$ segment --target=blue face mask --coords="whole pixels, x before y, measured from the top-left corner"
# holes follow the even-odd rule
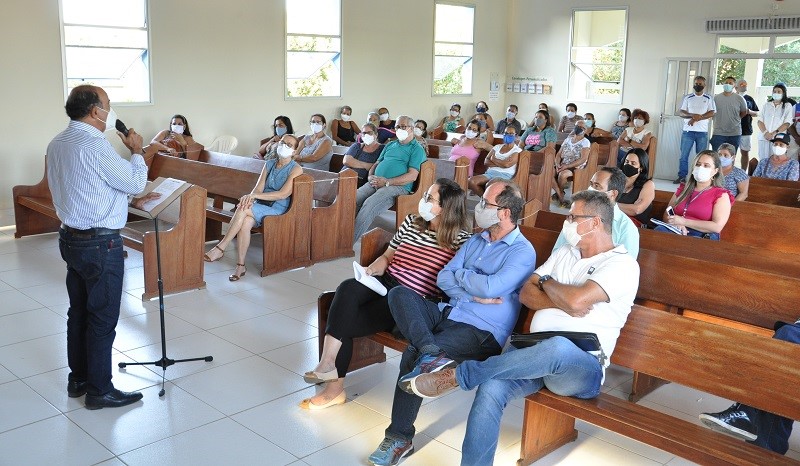
[[[275,134],[278,136],[283,136],[287,131],[287,127],[277,126],[275,128]]]
[[[510,144],[514,142],[516,138],[515,135],[511,134],[504,134],[503,139],[503,140],[505,144]]]

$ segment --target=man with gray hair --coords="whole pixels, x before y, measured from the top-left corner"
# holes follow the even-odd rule
[[[601,343],[601,351],[585,351],[564,336],[553,336],[535,345],[517,349],[512,346],[503,354],[480,361],[465,361],[456,367],[421,375],[413,380],[414,390],[422,397],[436,397],[459,388],[465,390],[478,389],[468,418],[465,438],[462,447],[462,465],[492,465],[496,451],[502,412],[510,400],[527,396],[545,387],[559,395],[586,399],[598,396],[620,330],[626,321],[638,289],[639,266],[622,245],[616,247],[612,240],[613,207],[607,195],[598,192],[584,191],[573,195],[571,210],[564,224],[564,230],[568,243],[553,253],[547,261],[533,273],[522,289],[520,301],[530,309],[536,310],[531,323],[530,332],[558,331],[595,333]]]
[[[369,228],[375,218],[392,206],[399,195],[409,194],[419,174],[421,165],[427,159],[423,148],[416,140],[413,133],[414,121],[410,116],[401,115],[397,120],[396,125],[397,140],[387,144],[368,174],[368,182],[358,189],[356,200],[356,216],[353,243],[357,241]]]

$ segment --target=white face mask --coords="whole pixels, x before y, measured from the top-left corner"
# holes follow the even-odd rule
[[[779,102],[782,100],[783,96],[781,93],[773,93],[772,96],[774,101]]]
[[[618,116],[618,121],[620,122],[624,122],[628,120],[628,119],[627,115],[622,114]]]
[[[574,111],[570,111],[566,113],[567,118],[571,119],[575,117],[576,113]]]
[[[494,207],[488,208],[482,208],[480,204],[477,204],[474,211],[475,221],[477,226],[483,229],[486,229],[500,222],[498,215],[498,208]]]
[[[514,119],[516,114],[516,113],[508,111],[506,115],[507,119]]]
[[[573,222],[571,223],[565,220],[562,227],[562,232],[567,242],[573,247],[577,247],[583,236],[584,236],[592,232],[591,231],[586,233],[582,235],[577,232],[578,226],[586,221],[592,220],[588,219],[581,222]]]
[[[696,166],[692,171],[693,176],[697,182],[705,182],[710,181],[713,175],[711,168],[707,167],[700,167]]]
[[[362,136],[362,140],[364,143],[364,144],[368,145],[372,144],[375,140],[375,136],[371,134],[363,134]]]
[[[343,113],[340,115],[342,120],[347,122],[351,120],[351,115],[345,114]]]
[[[416,126],[413,130],[413,134],[417,137],[422,137],[423,133],[423,131],[421,128],[417,127]]]
[[[472,130],[466,130],[465,133],[466,138],[470,139],[475,138],[478,134],[476,131]]]
[[[456,117],[458,116],[460,112],[453,110],[452,111],[451,109],[450,114],[452,117]]]
[[[184,125],[174,124],[175,125],[171,125],[171,131],[177,134],[183,134],[185,127]]]
[[[410,133],[407,130],[403,129],[399,129],[396,131],[396,135],[399,141],[404,141],[408,138]]]
[[[634,126],[638,128],[644,126],[645,122],[643,119],[634,119]]]
[[[280,143],[278,146],[277,150],[277,154],[282,158],[288,158],[292,156],[294,152],[294,149],[284,143]]]
[[[425,202],[424,199],[420,199],[418,206],[418,212],[421,217],[426,221],[431,221],[438,215],[432,212],[434,205],[432,202]]]
[[[107,113],[107,116],[105,122],[105,127],[104,132],[111,130],[116,128],[116,124],[117,118],[116,114],[113,108],[107,111],[99,106],[97,108]]]
[[[779,146],[773,146],[773,153],[774,155],[783,156],[787,151],[787,147]]]
[[[388,121],[389,119],[389,113],[383,113],[379,115],[380,121]]]
[[[321,132],[323,129],[324,125],[319,123],[312,123],[310,126],[312,133],[315,134]]]

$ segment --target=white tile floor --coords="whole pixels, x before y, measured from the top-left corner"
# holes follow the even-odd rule
[[[85,410],[82,399],[67,398],[65,390],[67,375],[65,343],[66,294],[64,287],[64,266],[57,252],[56,234],[14,240],[13,212],[0,211],[7,224],[0,229],[0,322],[0,464],[135,465],[267,464],[272,465],[361,465],[382,438],[389,419],[394,381],[397,375],[398,353],[390,351],[388,362],[357,371],[346,379],[347,404],[313,413],[299,409],[296,403],[315,392],[299,376],[317,361],[316,297],[351,274],[350,258],[263,278],[257,274],[260,253],[255,246],[247,259],[252,271],[236,284],[226,280],[235,265],[231,254],[206,268],[207,289],[166,298],[168,355],[173,358],[213,355],[215,361],[184,363],[167,368],[166,397],[158,398],[161,369],[131,366],[121,371],[115,363],[160,359],[158,303],[141,301],[142,274],[140,253],[129,251],[121,316],[114,348],[114,383],[122,390],[143,390],[144,401],[120,409]],[[423,404],[417,423],[416,453],[402,463],[409,465],[458,465],[467,414],[474,393],[458,392]],[[579,439],[541,460],[538,464],[689,464],[680,458],[579,421]],[[697,422],[697,413],[724,409],[729,402],[676,385],[667,385],[644,399],[642,404]],[[522,404],[518,399],[505,410],[496,463],[511,466],[518,457]],[[630,390],[630,372],[612,366],[603,390],[622,397]],[[791,456],[800,459],[800,436],[793,436]],[[381,223],[392,225],[388,216]]]

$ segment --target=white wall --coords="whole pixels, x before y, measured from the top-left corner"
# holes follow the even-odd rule
[[[149,139],[176,113],[186,114],[196,140],[208,144],[219,134],[233,134],[241,140],[235,154],[253,153],[275,115],[284,114],[291,118],[297,132],[306,131],[311,113],[322,113],[330,120],[344,103],[353,107],[356,121],[363,121],[368,112],[385,105],[394,116],[403,113],[432,122],[446,113],[453,100],[462,103],[467,114],[477,100],[487,100],[490,72],[504,73],[506,67],[507,25],[509,0],[470,0],[467,4],[476,6],[473,96],[431,97],[434,1],[426,0],[389,1],[342,0],[343,52],[343,85],[341,98],[284,100],[284,0],[150,0],[153,105],[115,107],[119,118]],[[4,0],[0,20],[0,61],[3,65],[2,101],[5,110],[0,117],[0,139],[5,142],[0,152],[0,162],[5,168],[0,175],[0,208],[11,207],[11,186],[38,182],[43,174],[43,157],[48,141],[66,126],[64,103],[58,0]],[[503,101],[490,105],[495,114],[502,113]]]

